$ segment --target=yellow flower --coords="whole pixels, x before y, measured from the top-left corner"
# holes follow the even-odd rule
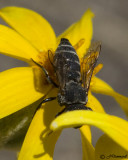
[[[94,159],[94,148],[91,143],[91,133],[88,125],[93,125],[99,128],[115,141],[119,145],[124,149],[128,151],[128,124],[126,121],[114,116],[107,115],[99,101],[89,92],[89,100],[87,105],[92,108],[94,112],[84,111],[74,111],[60,115],[55,120],[55,116],[61,109],[56,100],[42,104],[42,107],[37,110],[35,114],[34,113],[38,105],[36,101],[40,100],[43,96],[52,97],[57,95],[57,89],[50,84],[47,83],[46,78],[39,67],[35,66],[31,59],[32,59],[44,66],[49,72],[50,76],[54,77],[52,67],[48,58],[48,50],[50,50],[54,53],[62,37],[68,38],[73,46],[79,42],[79,40],[84,39],[85,43],[79,48],[77,48],[77,52],[80,59],[81,59],[90,45],[92,37],[92,23],[93,13],[89,10],[87,10],[80,20],[72,25],[62,34],[56,38],[54,31],[48,22],[38,14],[30,10],[16,7],[7,7],[0,10],[0,17],[7,22],[12,28],[0,25],[0,52],[4,54],[24,61],[28,63],[29,67],[17,67],[0,73],[0,118],[9,117],[13,113],[18,112],[25,107],[29,109],[26,111],[32,113],[30,117],[23,115],[23,120],[19,121],[22,123],[11,129],[14,131],[8,133],[7,137],[15,136],[17,131],[24,126],[28,118],[32,119],[31,125],[28,130],[19,155],[19,160],[45,159],[49,160],[53,158],[54,147],[62,129],[66,127],[74,127],[83,125],[80,129],[82,137],[83,155],[83,159],[92,160]],[[90,89],[94,92],[113,96],[118,103],[119,103],[126,113],[128,113],[128,98],[125,97],[117,93],[107,84],[103,81],[93,76]],[[100,137],[105,141],[109,137]],[[100,148],[102,143],[98,142],[97,146]],[[48,135],[50,129],[55,131]],[[20,113],[19,120],[22,116],[23,112]],[[100,68],[95,68],[96,73]],[[34,114],[34,119],[31,118]],[[97,156],[98,151],[96,153]]]

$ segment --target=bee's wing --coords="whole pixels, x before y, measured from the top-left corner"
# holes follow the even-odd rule
[[[94,69],[99,56],[101,47],[101,43],[99,42],[93,42],[87,52],[87,53],[83,58],[81,65],[81,69],[82,75],[81,73],[82,79],[82,81],[83,85],[87,92],[88,92],[89,88],[92,75]]]

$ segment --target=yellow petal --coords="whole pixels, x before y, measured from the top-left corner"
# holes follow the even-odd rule
[[[103,68],[103,64],[99,64],[94,68],[92,76],[93,79],[93,75],[94,76]]]
[[[40,51],[46,51],[51,48],[54,48],[56,44],[56,39],[55,34],[51,26],[45,19],[35,12],[31,10],[23,8],[17,7],[7,7],[0,10],[0,14],[1,18],[5,20],[8,24],[18,32],[24,37],[35,47]]]
[[[94,148],[91,143],[91,134],[90,127],[86,125],[82,125],[84,126],[80,127],[81,136],[82,140],[82,144],[83,156],[83,160],[94,160],[94,155],[95,157],[94,152],[95,154],[94,150],[95,152]]]
[[[58,138],[61,132],[61,131],[54,132],[50,133],[49,126],[49,125],[53,119],[54,119],[56,114],[57,114],[60,109],[60,107],[57,102],[58,101],[53,101],[43,104],[43,108],[38,109],[30,126],[24,141],[21,151],[19,155],[19,159],[17,160],[36,160],[34,159],[43,160],[52,160],[53,158],[53,154],[55,145]],[[49,96],[50,98],[51,94],[51,92]],[[53,96],[55,93],[53,94],[52,92]]]
[[[36,85],[36,78],[35,80],[33,69],[29,67],[20,67],[18,68],[14,68],[0,73],[0,113],[0,118],[2,118],[25,107],[31,104],[39,99],[45,95],[49,88],[48,85],[43,85],[43,91],[42,93],[38,91],[37,92]]]
[[[90,93],[89,92],[88,98],[88,102],[86,106],[91,108],[92,110],[96,112],[105,113],[104,109],[101,104],[95,97],[96,96],[94,96]]]
[[[115,116],[113,116],[96,112],[88,111],[71,111],[73,112],[69,112],[62,114],[63,115],[57,117],[51,124],[50,128],[54,131],[59,129],[71,127],[75,127],[80,126],[85,124],[90,125],[92,125],[99,128],[100,129],[104,132],[116,142],[121,146],[128,151],[128,122],[122,119]]]
[[[2,25],[0,25],[0,52],[1,52],[6,55],[22,60],[27,61],[31,58],[35,59],[35,61],[38,54],[37,50],[28,43],[28,41],[27,41],[16,32],[10,28]]]
[[[120,146],[111,139],[106,135],[102,135],[104,136],[101,136],[96,145],[95,150],[95,158],[96,160],[103,159],[108,159],[113,160],[117,159],[122,160],[128,160],[128,151],[127,151]]]
[[[79,48],[77,52],[79,56],[79,58],[82,58],[84,54],[89,47],[91,42],[93,32],[92,19],[94,15],[89,8],[84,14],[79,21],[72,25],[63,33],[57,38],[57,42],[59,43],[61,38],[65,38],[69,39],[69,40],[73,46],[77,43],[78,43],[79,40],[84,39],[85,41],[83,45]]]
[[[112,96],[120,105],[128,117],[128,98],[116,92],[111,88],[113,87],[110,87],[107,83],[100,79],[96,77],[95,76],[92,80],[91,84],[91,88],[92,92],[103,94],[110,96]]]

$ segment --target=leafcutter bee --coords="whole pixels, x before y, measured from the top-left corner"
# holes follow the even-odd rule
[[[57,98],[58,102],[60,106],[65,106],[65,107],[62,111],[58,113],[58,115],[64,112],[70,111],[73,110],[90,110],[92,109],[86,106],[86,105],[88,101],[88,92],[92,75],[97,61],[99,56],[101,46],[100,43],[93,43],[84,56],[80,66],[80,61],[78,56],[75,50],[67,38],[62,38],[60,43],[57,48],[54,55],[52,63],[56,74],[57,84],[51,79],[44,67],[40,66],[39,64],[35,62],[38,65],[42,68],[46,76],[47,80],[51,83],[56,87],[58,87],[58,95],[55,97],[51,97],[46,99],[41,103],[44,103],[53,100]]]

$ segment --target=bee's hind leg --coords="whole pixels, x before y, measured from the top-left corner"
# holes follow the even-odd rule
[[[56,97],[50,97],[48,98],[47,98],[42,101],[41,102],[38,106],[36,110],[38,110],[41,106],[42,104],[56,99]]]
[[[66,111],[66,108],[63,109],[63,110],[58,113],[57,113],[55,117],[57,117]]]

